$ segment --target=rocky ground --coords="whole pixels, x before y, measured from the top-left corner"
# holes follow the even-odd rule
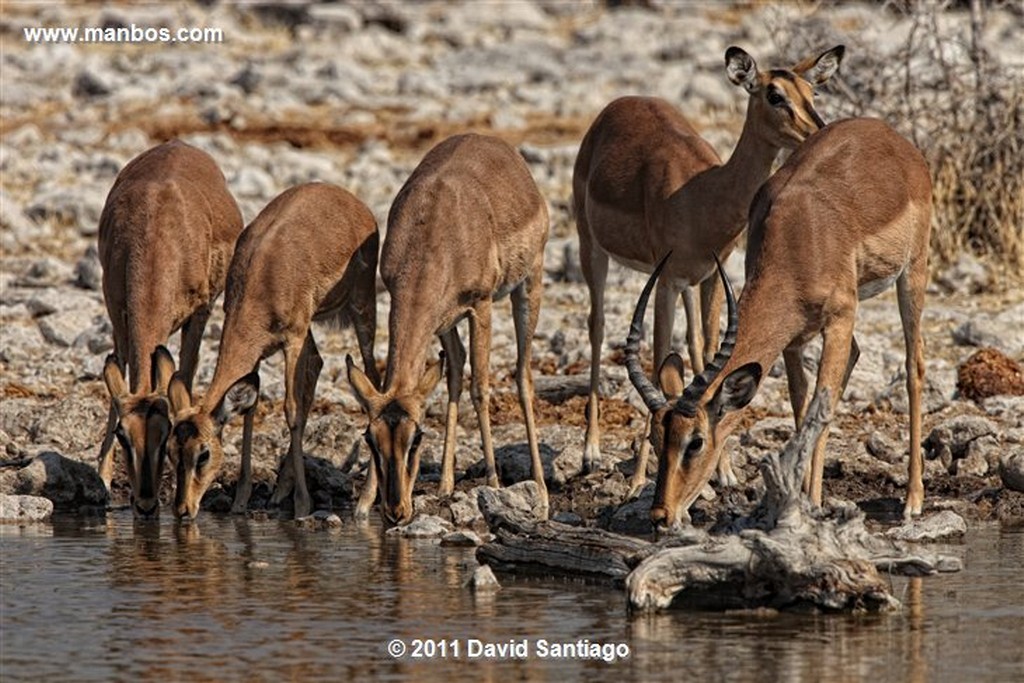
[[[907,20],[868,3],[813,10],[799,5],[656,2],[649,8],[548,1],[498,3],[287,3],[158,5],[6,4],[0,27],[3,38],[0,143],[0,448],[0,491],[47,493],[60,508],[102,499],[88,468],[96,457],[108,406],[100,368],[112,346],[95,248],[98,217],[115,175],[131,157],[175,135],[210,152],[220,164],[248,222],[276,194],[299,181],[320,180],[341,184],[367,202],[384,228],[390,200],[429,147],[452,133],[473,130],[496,134],[519,146],[552,210],[543,308],[534,347],[538,415],[554,513],[565,519],[643,533],[650,493],[624,505],[631,454],[643,425],[641,406],[619,362],[629,316],[643,276],[613,264],[608,282],[603,412],[605,471],[580,477],[585,399],[569,389],[584,387],[589,358],[586,328],[589,302],[577,265],[575,230],[568,212],[572,166],[582,134],[602,106],[621,93],[654,94],[675,102],[726,158],[742,125],[745,97],[726,80],[721,60],[727,45],[740,44],[766,65],[797,61],[783,35],[798,26],[817,51],[841,42],[849,46],[843,73],[855,69],[858,50],[896,57],[909,28]],[[995,281],[985,263],[965,254],[957,265],[936,269],[923,318],[928,373],[925,406],[927,509],[951,508],[972,519],[1024,520],[1024,495],[1004,486],[1024,459],[1024,397],[1003,395],[967,401],[957,389],[957,369],[981,346],[994,347],[1013,360],[1024,359],[1024,294],[1018,284]],[[862,304],[856,331],[862,354],[831,432],[825,484],[826,495],[854,500],[882,521],[898,514],[906,473],[907,427],[902,338],[894,294],[890,292]],[[347,511],[364,476],[367,454],[357,449],[365,421],[344,380],[344,356],[356,348],[352,333],[317,330],[325,364],[305,439],[317,506]],[[727,448],[744,483],[738,490],[712,492],[695,505],[694,523],[708,526],[759,496],[758,456],[781,448],[793,432],[783,373],[777,364]],[[506,482],[527,478],[525,439],[514,388],[514,338],[506,304],[497,305],[492,359],[494,435]],[[438,476],[444,395],[439,389],[429,403],[419,506],[463,522],[468,490],[481,482],[477,422],[466,392],[460,417],[457,471],[465,473],[453,502],[431,497]],[[22,29],[35,26],[131,26],[219,27],[227,38],[222,44],[132,45],[29,44]],[[262,395],[255,445],[256,508],[268,499],[277,459],[286,449],[281,358],[272,358],[262,366]],[[224,510],[236,478],[241,428],[233,424],[227,428],[228,464],[205,504]],[[990,45],[1005,46],[1020,40],[1020,15],[993,10],[989,20]],[[221,325],[216,315],[207,328],[196,385],[201,391],[212,375]],[[377,358],[386,350],[387,294],[379,294]],[[743,253],[738,251],[726,266],[738,288],[742,281]],[[969,24],[966,13],[949,12],[941,19],[950,31]],[[126,501],[125,480],[117,477],[113,503]],[[998,58],[1017,59],[1020,51],[999,50]],[[828,93],[819,108],[829,119]]]

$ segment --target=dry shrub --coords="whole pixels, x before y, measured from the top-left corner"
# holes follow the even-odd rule
[[[1024,270],[1024,72],[999,64],[1000,52],[1012,53],[1020,48],[1004,44],[987,45],[983,37],[987,11],[1021,13],[1021,8],[1010,3],[988,4],[975,0],[971,2],[889,3],[873,8],[877,21],[904,22],[907,29],[901,45],[887,50],[858,40],[859,25],[849,26],[849,34],[839,34],[814,13],[801,18],[781,17],[774,30],[780,53],[804,54],[843,41],[849,46],[841,73],[827,89],[840,97],[826,99],[824,107],[836,117],[869,116],[886,120],[923,152],[931,170],[933,182],[932,268],[942,268],[967,251],[985,258],[990,265],[1012,280],[1021,280]]]

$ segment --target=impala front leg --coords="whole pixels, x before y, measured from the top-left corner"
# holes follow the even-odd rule
[[[500,487],[494,455],[489,414],[490,387],[489,382],[489,359],[491,339],[491,315],[492,303],[490,299],[486,299],[476,304],[470,317],[470,358],[472,378],[471,387],[471,395],[478,418],[487,472],[487,484],[493,488]]]
[[[852,311],[843,313],[824,331],[822,351],[815,390],[815,396],[827,388],[829,392],[829,415],[835,415],[836,406],[841,398],[844,380],[852,367],[851,363],[853,344],[853,325],[856,312],[854,306]],[[804,487],[814,505],[820,506],[822,502],[822,494],[825,451],[829,429],[824,429],[819,437],[814,450],[811,466],[804,478]]]
[[[210,308],[204,306],[196,311],[186,320],[181,329],[180,372],[187,386],[191,392],[192,383],[197,369],[200,347],[204,330],[211,313]]]
[[[98,458],[97,469],[109,497],[111,492],[111,488],[114,466],[114,432],[119,416],[115,406],[112,401],[109,409],[108,418],[105,430],[105,435],[100,450]]]
[[[240,474],[231,510],[231,514],[245,514],[252,491],[252,476],[251,457],[253,425],[256,405],[243,416],[243,441]]]
[[[376,498],[378,486],[376,468],[371,454],[368,466],[367,478],[362,491],[359,497],[354,513],[354,519],[360,521],[368,519],[370,510]]]
[[[647,464],[649,459],[650,445],[648,436],[651,429],[651,413],[647,412],[645,416],[643,429],[635,458],[635,468],[630,480],[630,488],[626,498],[631,499],[639,496],[647,483],[646,476]]]
[[[295,518],[305,517],[311,513],[311,500],[307,487],[302,444],[305,426],[314,400],[317,381],[323,365],[323,360],[319,353],[311,332],[307,332],[299,363],[301,381],[300,394],[301,402],[294,426],[290,422],[291,440],[290,449],[295,480],[294,499]]]
[[[301,346],[291,341],[285,348],[285,415],[290,434],[289,450],[280,470],[278,484],[271,500],[272,504],[280,504],[289,492],[293,493],[295,519],[305,517],[310,513],[311,503],[306,484],[302,444],[302,439],[307,415],[312,403],[316,382],[323,363],[310,332]]]
[[[703,338],[704,360],[705,364],[711,362],[719,346],[720,330],[720,316],[724,298],[724,290],[718,277],[712,276],[702,281],[699,286],[700,293],[701,315]],[[727,253],[720,258],[724,262],[728,257]]]
[[[655,326],[654,365],[655,373],[670,349],[674,325],[675,305],[679,292],[671,282],[664,278],[658,282],[655,303]],[[686,336],[688,353],[693,373],[698,374],[704,370],[704,342],[701,318],[701,308],[695,297],[695,288],[687,286],[682,289],[682,296],[687,325]]]
[[[512,291],[511,300],[517,347],[516,379],[521,408],[523,412],[531,458],[531,474],[542,499],[543,518],[548,518],[549,504],[543,466],[540,456],[533,409],[534,390],[531,367],[532,341],[539,314],[541,291],[542,268],[539,262],[531,278]]]
[[[447,361],[447,379],[448,397],[447,416],[443,451],[441,480],[438,493],[441,496],[450,496],[454,490],[455,451],[457,438],[458,416],[458,406],[461,394],[465,357],[465,349],[459,337],[457,327],[453,326],[440,337]]]
[[[674,326],[675,304],[679,293],[674,284],[667,278],[663,278],[658,281],[655,302],[655,311],[652,380],[658,382],[658,370],[663,360],[669,354]],[[646,474],[650,448],[649,434],[651,427],[651,414],[647,412],[638,450],[636,455],[634,472],[631,478],[628,497],[632,498],[638,496],[646,484]],[[687,316],[687,336],[692,362],[704,367],[700,351],[699,311],[694,310],[692,292],[688,287],[684,292],[684,300]]]

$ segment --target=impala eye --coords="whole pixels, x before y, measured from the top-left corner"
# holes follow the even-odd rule
[[[783,105],[785,102],[785,98],[775,89],[769,89],[766,97],[767,101],[770,105],[775,107]]]
[[[704,446],[704,438],[697,436],[692,439],[687,446],[686,451],[686,455],[691,458],[702,450]]]
[[[203,450],[199,455],[196,462],[196,470],[201,469],[205,467],[208,463],[210,459],[210,454],[209,450]]]

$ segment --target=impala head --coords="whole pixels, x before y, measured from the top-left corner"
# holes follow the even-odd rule
[[[813,57],[806,59],[788,69],[774,69],[764,72],[759,70],[753,58],[742,49],[734,46],[727,49],[725,56],[726,71],[731,82],[744,88],[750,95],[747,119],[757,122],[766,141],[780,148],[794,148],[810,135],[826,125],[813,106],[813,87],[825,83],[838,70],[846,48],[840,45]]]
[[[751,363],[734,370],[710,391],[733,351],[738,323],[737,307],[731,285],[719,262],[718,269],[725,288],[728,311],[728,326],[714,360],[684,389],[682,358],[673,353],[664,360],[659,372],[660,390],[654,386],[644,373],[639,360],[639,344],[646,305],[657,278],[668,259],[667,254],[652,274],[637,303],[626,344],[625,361],[630,379],[652,414],[650,441],[660,461],[654,502],[650,514],[652,523],[658,531],[676,527],[689,518],[687,510],[711,477],[717,463],[716,427],[726,413],[745,407],[755,394],[762,372],[759,364]]]
[[[135,516],[144,519],[156,516],[159,506],[159,492],[166,452],[166,445],[170,427],[166,390],[174,369],[174,360],[163,346],[158,346],[151,357],[151,378],[152,394],[130,394],[122,371],[115,356],[111,355],[106,359],[103,376],[118,417],[114,433],[122,448],[131,491],[131,505]]]
[[[193,401],[187,386],[179,374],[174,375],[168,388],[168,394],[174,426],[169,441],[169,451],[176,468],[176,483],[174,507],[174,516],[183,521],[196,520],[203,496],[218,474],[224,459],[222,440],[223,427],[232,417],[249,412],[256,404],[259,393],[259,376],[255,370],[234,383],[212,411],[208,411],[202,403]]]
[[[370,448],[373,467],[376,471],[380,497],[381,515],[388,524],[400,524],[411,520],[413,514],[412,495],[419,469],[419,447],[422,436],[420,423],[426,398],[441,379],[443,368],[442,360],[430,362],[415,388],[405,395],[396,396],[389,392],[381,393],[364,372],[356,367],[352,358],[347,356],[348,378],[356,397],[369,417],[369,424],[365,433],[365,439]]]

